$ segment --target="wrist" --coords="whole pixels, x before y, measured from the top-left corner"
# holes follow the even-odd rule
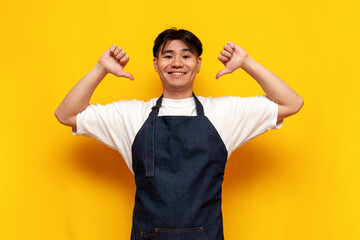
[[[242,67],[243,70],[247,72],[255,71],[254,70],[257,63],[254,59],[249,56],[251,55],[248,55],[244,60]]]
[[[102,64],[98,62],[95,66],[94,65],[93,71],[95,71],[98,76],[102,79],[103,78],[107,75],[108,71],[106,69]]]
[[[247,55],[245,59],[244,60],[243,65],[240,67],[246,71],[248,69],[252,68],[255,64],[256,63],[254,59],[251,57],[249,56],[251,55]]]

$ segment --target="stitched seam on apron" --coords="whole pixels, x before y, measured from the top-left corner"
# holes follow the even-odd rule
[[[169,229],[159,228],[155,228],[155,231],[157,232],[161,232],[178,233],[195,232],[199,232],[203,231],[203,227],[197,227],[197,228],[181,229]]]
[[[154,176],[154,170],[155,154],[155,145],[154,147],[155,141],[154,137],[155,133],[155,122],[158,111],[156,111],[156,113],[154,115],[153,125],[152,134],[152,141],[153,139],[152,145],[153,143],[152,148],[153,154],[152,169],[152,174],[150,175]]]
[[[147,121],[146,127],[146,131],[145,142],[146,140],[145,145],[145,164],[146,172],[146,176],[148,176],[147,171],[147,157],[148,159],[147,155],[147,151],[148,139],[147,134],[148,136],[148,122],[150,121]]]

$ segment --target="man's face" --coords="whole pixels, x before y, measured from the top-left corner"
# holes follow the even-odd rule
[[[162,51],[158,53],[158,58],[154,58],[153,62],[154,64],[155,70],[159,75],[163,85],[164,97],[170,97],[175,95],[180,96],[182,94],[187,95],[182,97],[191,97],[193,85],[194,80],[197,72],[199,72],[201,64],[201,58],[197,57],[196,53],[187,46],[183,41],[179,40],[169,40],[166,44]]]

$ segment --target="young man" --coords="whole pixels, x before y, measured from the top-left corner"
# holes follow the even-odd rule
[[[133,80],[133,76],[123,70],[130,59],[121,48],[114,45],[103,54],[94,68],[74,86],[56,110],[55,115],[60,122],[73,128],[73,134],[89,136],[99,140],[121,153],[129,168],[134,174],[137,187],[133,217],[132,240],[145,239],[222,240],[223,236],[221,205],[221,186],[226,162],[232,152],[241,145],[260,134],[272,128],[279,128],[283,119],[298,112],[303,104],[302,98],[277,76],[252,59],[244,49],[232,42],[227,43],[218,58],[226,67],[215,76],[217,78],[241,68],[253,77],[263,89],[267,95],[247,98],[233,97],[224,97],[214,98],[196,97],[193,93],[193,83],[201,65],[202,44],[196,36],[187,30],[177,30],[173,28],[164,31],[156,38],[153,50],[155,71],[159,74],[163,89],[163,97],[145,102],[136,100],[120,101],[105,105],[88,105],[91,95],[107,73]]]

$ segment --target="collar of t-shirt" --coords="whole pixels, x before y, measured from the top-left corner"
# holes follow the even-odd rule
[[[195,102],[193,97],[189,98],[181,99],[174,99],[164,98],[162,99],[162,103],[159,112],[158,116],[196,116],[196,107]]]

